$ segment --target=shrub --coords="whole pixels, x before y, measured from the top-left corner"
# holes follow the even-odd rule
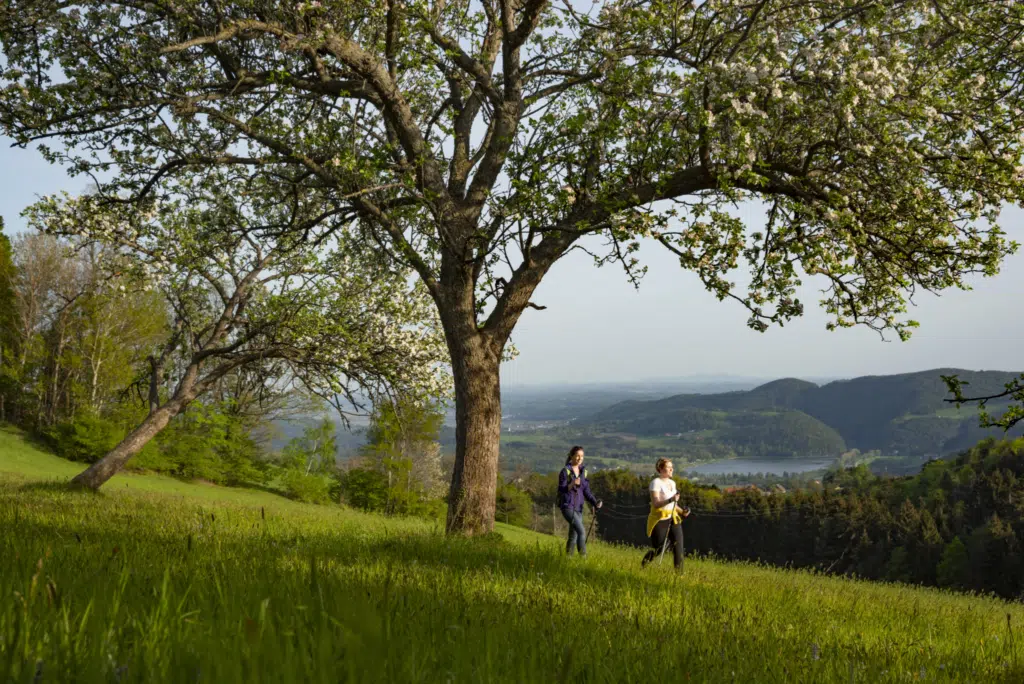
[[[970,578],[970,562],[967,549],[959,537],[955,537],[945,548],[941,559],[937,567],[937,582],[939,586],[946,587],[961,588],[968,585]]]
[[[328,477],[318,474],[308,474],[298,469],[285,469],[281,482],[287,495],[296,500],[308,503],[326,504],[331,502],[330,491],[330,481]]]
[[[445,519],[447,507],[443,499],[426,497],[420,491],[403,486],[407,480],[408,468],[391,473],[392,486],[389,486],[389,477],[387,473],[372,467],[359,466],[351,468],[339,476],[339,488],[343,501],[353,507],[367,511],[382,512],[387,514],[412,516],[430,520]]]
[[[386,475],[374,469],[362,467],[354,467],[340,477],[341,489],[345,503],[353,507],[368,511],[383,511],[388,500],[388,485]]]
[[[529,527],[533,520],[532,499],[528,493],[509,483],[498,484],[496,495],[496,520],[502,522],[523,527]]]
[[[46,434],[55,452],[60,456],[69,460],[91,463],[95,463],[119,443],[124,436],[123,428],[113,421],[94,415],[81,415],[71,421],[59,424]]]

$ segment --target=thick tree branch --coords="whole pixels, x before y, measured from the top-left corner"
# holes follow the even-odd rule
[[[714,187],[714,182],[699,166],[682,170],[662,182],[645,184],[634,189],[622,191],[602,200],[593,202],[575,211],[557,225],[546,231],[541,241],[530,249],[523,262],[515,271],[502,292],[482,328],[496,341],[504,344],[542,278],[554,263],[583,235],[603,228],[604,222],[616,213],[662,200],[684,196]]]
[[[486,62],[487,48],[487,40],[484,48],[485,61],[477,60],[466,53],[456,41],[442,34],[434,22],[425,21],[424,25],[434,43],[445,51],[464,72],[473,77],[477,85],[496,107],[500,106],[503,98],[502,93],[494,87],[490,73],[491,65]]]
[[[512,50],[517,50],[525,43],[536,28],[544,11],[549,4],[549,0],[527,0],[522,6],[520,14],[520,20],[518,25],[506,38]]]

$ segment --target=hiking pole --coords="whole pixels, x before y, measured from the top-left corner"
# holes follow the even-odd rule
[[[668,540],[671,533],[673,520],[676,508],[677,502],[673,501],[673,507],[671,515],[667,518],[669,523],[662,549],[659,555],[658,564],[660,565],[667,547]]]
[[[589,527],[587,532],[586,539],[588,540],[590,539],[593,528],[596,521],[597,509],[596,507],[592,506],[592,520]]]

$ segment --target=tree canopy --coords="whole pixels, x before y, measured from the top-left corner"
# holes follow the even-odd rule
[[[806,273],[821,283],[830,328],[861,324],[905,338],[916,324],[905,314],[914,291],[964,287],[968,274],[995,274],[1002,257],[1014,248],[995,224],[1001,204],[1022,196],[1021,135],[1022,11],[1019,3],[979,3],[972,0],[794,0],[609,0],[580,11],[572,3],[535,0],[244,1],[58,2],[25,0],[7,3],[0,17],[5,56],[0,115],[4,130],[22,144],[54,139],[43,153],[77,173],[112,172],[105,191],[139,202],[159,193],[164,181],[210,166],[246,166],[274,180],[283,196],[298,186],[325,193],[336,212],[353,215],[365,243],[416,271],[437,306],[453,365],[458,439],[448,529],[486,532],[493,521],[500,415],[499,364],[510,335],[548,269],[587,235],[603,235],[608,249],[595,258],[621,264],[635,281],[644,270],[634,257],[639,239],[653,238],[669,249],[718,297],[739,300],[758,331],[803,313],[795,291]],[[749,232],[731,207],[744,198],[762,202],[768,214],[764,227]],[[733,281],[741,262],[751,274],[744,286]]]

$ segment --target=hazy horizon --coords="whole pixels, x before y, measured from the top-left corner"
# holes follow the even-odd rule
[[[798,379],[819,385],[863,377],[879,377],[929,372],[954,368],[958,370],[981,372],[995,372],[1011,374],[1024,373],[1023,369],[982,367],[972,368],[957,366],[938,366],[936,367],[890,373],[867,373],[856,375],[832,376],[798,376],[794,375],[776,376],[756,376],[721,374],[677,376],[660,378],[656,377],[616,380],[541,382],[520,383],[513,385],[502,384],[504,389],[547,389],[561,387],[615,387],[644,386],[654,388],[660,385],[715,385],[765,383],[786,379]]]

